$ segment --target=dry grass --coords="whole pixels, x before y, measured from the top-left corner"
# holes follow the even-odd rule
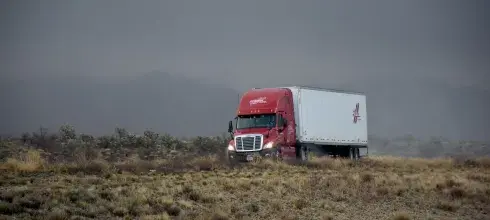
[[[25,152],[21,152],[20,154],[15,157],[11,158],[8,158],[5,163],[0,166],[0,169],[9,170],[16,172],[33,172],[38,171],[44,169],[45,163],[44,159],[42,158],[41,153],[40,151],[30,149]]]
[[[471,160],[436,159],[432,160],[388,157],[376,157],[358,161],[318,158],[306,164],[277,162],[266,160],[233,168],[225,166],[219,159],[213,157],[147,161],[134,156],[129,160],[116,163],[110,163],[99,158],[64,164],[46,164],[39,153],[31,150],[1,164],[0,191],[0,218],[14,217],[32,219],[85,219],[89,218],[108,219],[128,218],[133,219],[331,219],[490,219],[490,160],[486,158]]]

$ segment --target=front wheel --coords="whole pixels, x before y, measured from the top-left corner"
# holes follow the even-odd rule
[[[229,154],[229,151],[226,151],[225,154],[225,164],[229,166],[232,166],[236,164],[235,158],[231,158]]]

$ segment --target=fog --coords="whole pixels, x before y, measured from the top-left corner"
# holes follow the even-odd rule
[[[95,134],[111,132],[117,125],[140,133],[145,128],[178,135],[211,135],[226,131],[227,123],[235,112],[238,94],[252,87],[267,87],[283,85],[308,85],[366,92],[368,99],[369,133],[387,137],[411,134],[418,137],[443,136],[452,139],[490,140],[490,74],[490,4],[485,0],[465,1],[446,0],[432,1],[347,1],[293,1],[289,0],[253,1],[210,0],[206,1],[162,1],[96,0],[76,1],[69,0],[19,1],[0,2],[0,104],[0,135],[34,130],[43,125],[55,130],[62,123],[74,124],[81,131]]]

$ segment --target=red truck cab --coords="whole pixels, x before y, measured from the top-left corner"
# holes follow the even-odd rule
[[[293,95],[290,89],[284,88],[266,88],[262,89],[253,89],[246,92],[241,98],[236,112],[235,123],[230,121],[228,130],[232,135],[232,140],[230,140],[227,150],[227,155],[228,159],[246,160],[249,161],[257,156],[274,157],[297,157],[296,150],[296,126],[294,114],[293,99]]]

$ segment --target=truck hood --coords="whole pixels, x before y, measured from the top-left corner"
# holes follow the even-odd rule
[[[269,132],[270,129],[268,128],[247,128],[245,129],[236,130],[235,132],[235,135],[254,134],[264,134],[262,135],[267,136],[269,133],[272,134],[272,131],[276,128],[271,129],[271,131]]]

